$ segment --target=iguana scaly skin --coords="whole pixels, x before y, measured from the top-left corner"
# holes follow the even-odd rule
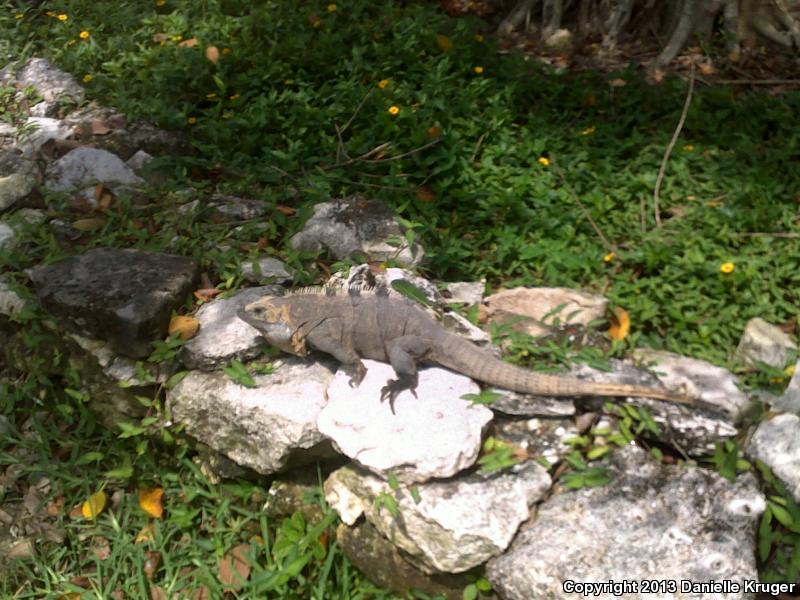
[[[260,332],[267,342],[285,352],[304,357],[312,349],[330,354],[340,362],[355,367],[355,374],[351,379],[351,386],[359,385],[366,371],[361,358],[391,363],[398,377],[395,381],[390,379],[382,390],[381,400],[389,398],[392,411],[394,398],[405,389],[415,390],[417,382],[417,361],[433,362],[493,386],[536,395],[557,396],[636,396],[689,404],[696,403],[692,399],[670,393],[665,390],[635,385],[594,382],[533,372],[502,361],[462,337],[444,330],[433,317],[415,303],[404,298],[389,297],[386,291],[333,290],[325,288],[311,288],[281,296],[266,296],[245,306],[237,315]]]

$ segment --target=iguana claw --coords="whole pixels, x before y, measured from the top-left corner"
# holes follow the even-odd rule
[[[388,380],[386,385],[381,390],[381,402],[385,401],[388,397],[391,412],[395,415],[394,402],[397,396],[402,392],[408,390],[417,398],[417,394],[413,385],[414,382],[401,378],[394,380]]]
[[[365,365],[360,361],[354,364],[355,371],[349,382],[350,387],[354,388],[359,386],[363,380],[365,376],[367,371]]]

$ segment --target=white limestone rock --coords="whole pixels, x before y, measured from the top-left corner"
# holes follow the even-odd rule
[[[327,391],[329,402],[320,412],[317,422],[320,432],[329,437],[342,452],[362,466],[385,478],[392,472],[400,482],[420,482],[433,478],[448,477],[474,464],[479,454],[484,429],[492,418],[492,412],[486,408],[461,399],[462,394],[479,392],[478,385],[465,376],[440,368],[425,368],[420,370],[416,397],[409,391],[402,392],[395,401],[395,415],[387,402],[380,402],[381,390],[396,375],[390,365],[365,359],[367,374],[359,387],[351,388],[349,382],[352,370],[340,368]]]

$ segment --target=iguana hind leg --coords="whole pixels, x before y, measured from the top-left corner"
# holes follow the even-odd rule
[[[402,391],[409,390],[416,396],[416,388],[418,381],[416,361],[424,357],[430,349],[428,342],[418,336],[403,336],[393,340],[387,344],[386,351],[389,361],[397,375],[397,379],[387,381],[387,385],[381,389],[381,402],[388,398],[391,411],[394,415],[394,402],[396,398]]]
[[[350,379],[350,387],[357,387],[365,377],[366,369],[359,356],[352,347],[341,340],[340,329],[335,319],[326,321],[309,332],[306,337],[307,342],[314,348],[331,355],[341,363],[353,368],[354,372]]]

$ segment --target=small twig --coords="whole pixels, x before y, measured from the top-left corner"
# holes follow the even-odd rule
[[[474,150],[470,160],[470,163],[474,162],[476,158],[483,141],[488,133],[489,132],[484,132],[479,138],[477,142]]]
[[[408,192],[410,188],[406,187],[394,186],[389,186],[377,184],[368,183],[359,181],[345,180],[344,179],[343,183],[360,186],[374,188],[390,190],[396,190]]]
[[[375,90],[374,86],[367,92],[360,102],[353,114],[348,121],[341,130],[341,133],[344,133],[352,123],[355,118],[360,111],[366,101],[369,97]]]
[[[441,138],[437,138],[419,147],[399,155],[386,158],[370,159],[360,159],[364,162],[375,163],[390,162],[388,161],[398,160],[417,153],[422,151],[440,142]]]
[[[608,249],[613,252],[616,248],[610,242],[596,223],[593,218],[567,180],[562,170],[556,161],[555,156],[552,154],[549,155],[551,163],[558,173],[564,186],[580,208],[594,230]]]
[[[343,155],[347,159],[351,158],[347,154],[342,136],[341,131],[338,124],[334,123],[334,126],[338,140],[337,146],[336,157],[338,163]]]
[[[330,170],[332,169],[350,165],[360,161],[366,161],[368,158],[385,150],[391,146],[391,142],[384,142],[358,157],[352,158],[347,160],[323,167],[321,168],[324,170]]]
[[[690,74],[689,85],[682,113],[671,140],[665,151],[655,185],[653,200],[653,207],[656,226],[661,228],[661,222],[659,200],[660,189],[665,173],[667,163],[677,141],[685,122],[691,102],[695,80],[695,65],[692,63]]]
[[[777,238],[796,239],[800,239],[800,233],[790,232],[734,232],[730,234],[739,237],[768,237]]]
[[[768,79],[746,80],[712,80],[711,84],[738,85],[800,85],[800,80],[796,79]]]
[[[343,134],[350,126],[371,94],[374,92],[375,88],[371,88],[364,96],[347,122],[344,126],[340,129],[337,123],[334,123],[334,126],[338,140],[336,159],[338,163],[343,155],[348,161],[350,157],[348,156],[343,139]]]

